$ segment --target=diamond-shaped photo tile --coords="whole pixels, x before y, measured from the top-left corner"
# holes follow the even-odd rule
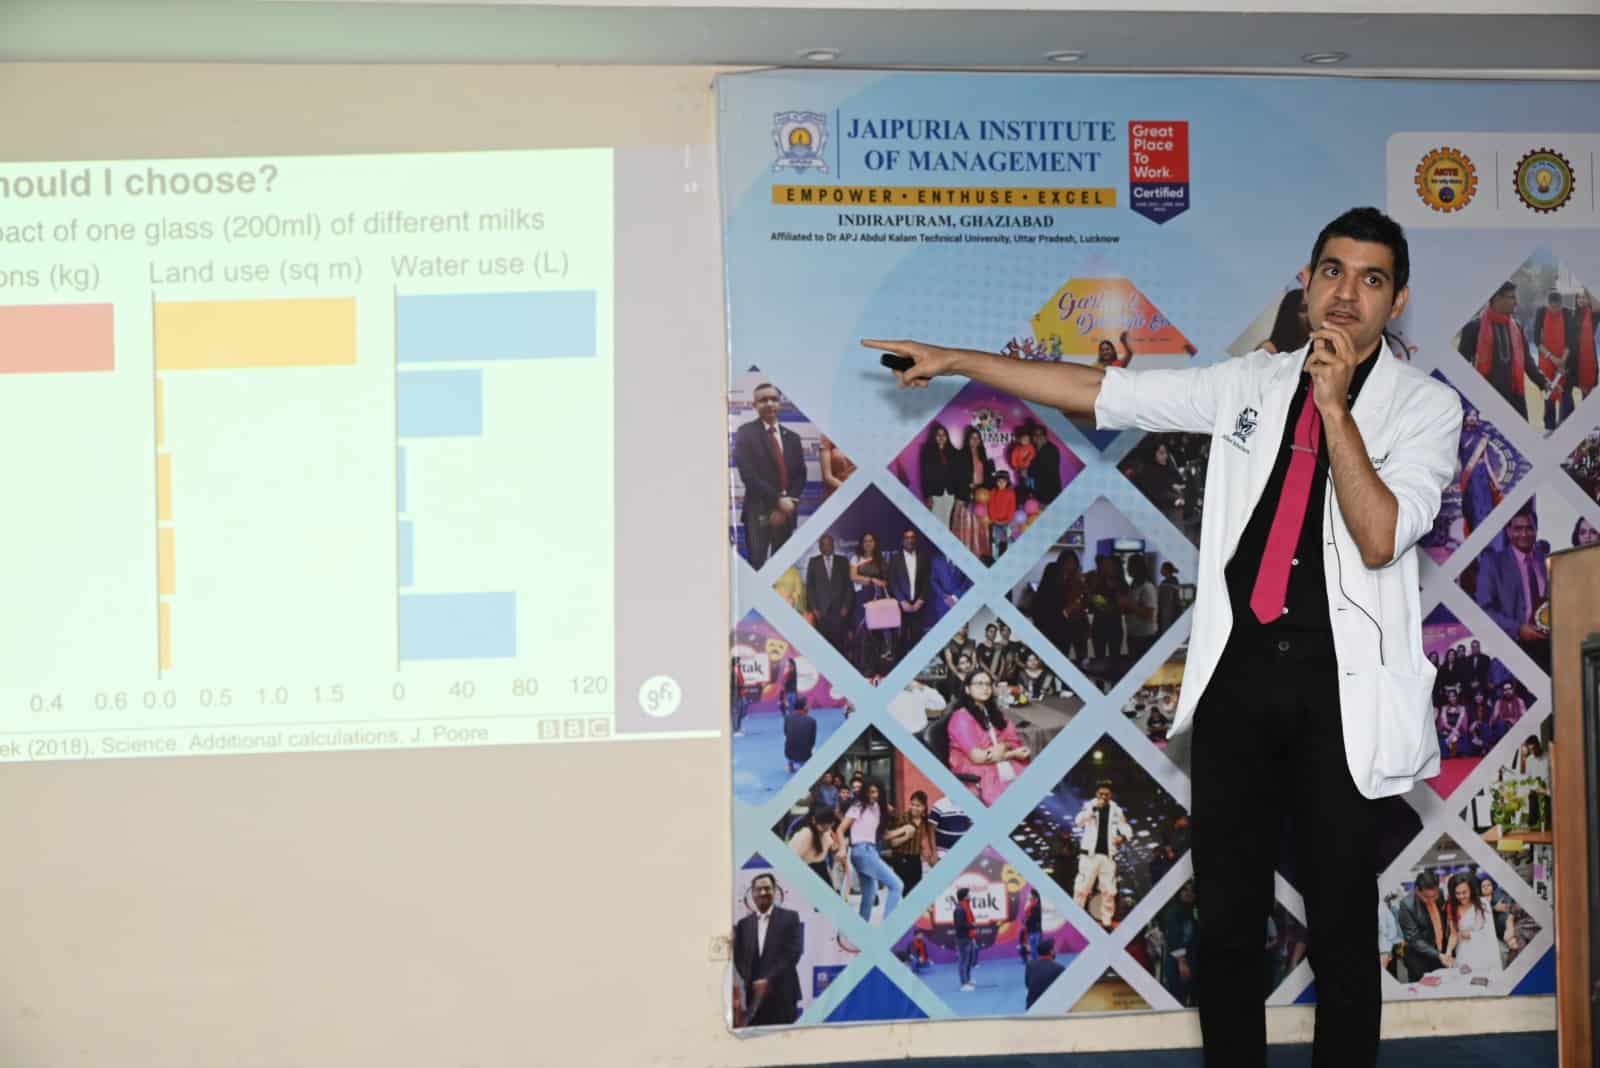
[[[1069,924],[1054,886],[1032,887],[1000,853],[990,846],[978,854],[940,893],[894,944],[893,951],[957,1016],[968,1017],[1021,1014],[1070,966],[1088,943],[1085,937]]]
[[[1165,750],[1168,731],[1176,714],[1178,698],[1183,680],[1188,644],[1185,640],[1124,704],[1122,712],[1156,747]]]
[[[1186,592],[1180,575],[1163,567],[1168,562],[1157,547],[1105,498],[1100,496],[1011,590],[1010,599],[1057,649],[1105,692],[1116,684],[1182,612],[1186,597],[1192,601],[1192,584]],[[1163,614],[1163,586],[1165,582],[1166,610]]]
[[[1109,276],[1071,278],[1050,295],[1030,321],[1029,334],[1013,338],[1004,345],[1002,354],[1020,359],[1084,363],[1105,367],[1170,368],[1185,366],[1198,350],[1127,277]],[[1074,418],[1073,423],[1096,448],[1104,449],[1120,432],[1096,430],[1093,419]]]
[[[1113,969],[1107,968],[1101,975],[1068,1011],[1072,1014],[1107,1014],[1127,1012],[1150,1011],[1151,1007],[1147,1000]]]
[[[1547,675],[1550,670],[1550,624],[1548,556],[1552,551],[1592,544],[1599,539],[1594,522],[1574,508],[1561,492],[1541,492],[1523,503],[1479,555],[1457,576],[1460,587],[1473,597],[1481,611]]]
[[[816,998],[820,997],[859,952],[807,898],[808,888],[795,886],[757,853],[734,871],[731,973],[731,1024],[735,1029],[792,1024]],[[760,935],[760,913],[769,912],[765,939]],[[757,979],[767,979],[763,990],[756,987]]]
[[[738,554],[758,570],[781,548],[799,527],[856,469],[845,453],[755,367],[733,379],[728,396],[730,491],[730,539]]]
[[[919,528],[877,488],[869,485],[819,536],[794,565],[781,575],[774,588],[874,685],[897,666],[928,630],[971,588],[972,582]]]
[[[1518,744],[1508,752],[1502,750],[1505,759],[1492,781],[1469,800],[1460,815],[1485,844],[1514,870],[1534,897],[1553,909],[1553,829],[1552,794],[1549,775],[1549,746],[1553,717],[1547,717],[1536,730],[1524,725],[1514,734]]]
[[[1499,659],[1484,650],[1481,641],[1442,604],[1425,616],[1423,628],[1424,650],[1436,669],[1433,696],[1435,723],[1441,754],[1441,771],[1427,784],[1442,797],[1448,797],[1507,733],[1515,733],[1537,698]]]
[[[1125,949],[1183,1007],[1195,1007],[1201,963],[1197,947],[1200,918],[1204,911],[1193,880],[1186,881]],[[1310,938],[1306,927],[1281,901],[1275,900],[1264,929],[1261,986],[1263,1000],[1272,995],[1307,956]]]
[[[1600,428],[1586,434],[1563,462],[1562,467],[1589,500],[1600,504]]]
[[[1308,272],[1304,268],[1286,280],[1286,287],[1281,293],[1264,304],[1256,317],[1226,349],[1231,356],[1243,356],[1258,350],[1279,354],[1290,353],[1307,344],[1310,336],[1309,314],[1305,294]]]
[[[1532,464],[1487,418],[1458,391],[1463,409],[1463,422],[1458,449],[1459,467],[1456,477],[1444,487],[1439,511],[1432,528],[1417,544],[1437,563],[1443,564],[1467,536],[1479,527],[1491,510],[1513,491],[1522,478],[1531,470]],[[1450,385],[1446,377],[1435,370],[1432,376]]]
[[[1113,930],[1188,850],[1188,815],[1181,805],[1128,753],[1107,735],[1094,743],[1078,762],[1012,831],[1009,837],[1106,930]]]
[[[994,803],[1078,713],[1084,702],[1053,674],[1035,651],[1013,637],[1009,624],[988,607],[981,608],[889,704],[890,714],[923,742],[935,759],[944,764],[985,806]]]
[[[1509,409],[1535,430],[1547,434],[1558,428],[1596,387],[1595,329],[1596,321],[1593,297],[1588,287],[1547,249],[1537,249],[1491,293],[1483,294],[1484,304],[1458,331],[1453,346],[1467,364],[1492,385]]]
[[[1517,897],[1528,892],[1520,887],[1498,885],[1452,837],[1442,834],[1410,868],[1383,885],[1381,909],[1387,908],[1392,924],[1380,913],[1380,939],[1393,939],[1397,948],[1389,954],[1385,967],[1409,996],[1429,998],[1503,994],[1511,992],[1505,973],[1541,929]]]
[[[975,382],[967,384],[890,464],[890,470],[973,555],[988,565],[1003,556],[1045,507],[1049,506],[1084,468],[1082,460],[1039,420],[1025,403],[990,386]]]
[[[1148,435],[1118,463],[1119,470],[1157,509],[1195,545],[1199,545],[1206,472],[1210,448],[1210,436],[1205,434],[1162,433]]]
[[[841,895],[868,923],[879,923],[969,829],[971,820],[962,809],[965,800],[948,798],[917,766],[870,725],[826,769],[808,769],[818,775],[807,793],[796,800],[771,829],[817,875],[819,886]]]
[[[810,659],[758,613],[751,611],[738,624],[731,633],[732,780],[735,799],[756,806],[770,799],[845,721],[850,704],[813,665]]]

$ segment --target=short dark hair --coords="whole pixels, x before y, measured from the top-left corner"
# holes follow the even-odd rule
[[[753,399],[755,394],[764,389],[770,389],[781,394],[781,392],[774,385],[769,382],[762,382],[755,386],[751,394]]]
[[[1547,304],[1553,306],[1561,304],[1563,299],[1559,291],[1551,290],[1547,297]]]
[[[1009,482],[1010,478],[1009,472],[1002,470],[996,472],[995,477],[998,480],[1003,479]]]
[[[1409,249],[1403,228],[1391,218],[1375,207],[1359,207],[1348,210],[1326,225],[1319,234],[1314,245],[1310,263],[1313,274],[1327,242],[1332,237],[1343,237],[1358,241],[1381,244],[1389,248],[1393,259],[1395,293],[1405,289],[1409,280]]]
[[[1517,288],[1513,281],[1508,280],[1498,287],[1493,296],[1495,298],[1509,294],[1514,295]]]
[[[1432,869],[1425,869],[1417,874],[1414,886],[1418,889],[1437,889],[1439,885],[1439,880],[1437,875]]]
[[[1050,957],[1054,955],[1055,947],[1055,941],[1051,938],[1041,938],[1038,947],[1040,957]]]
[[[750,885],[753,890],[758,883],[764,879],[770,881],[775,892],[778,888],[777,880],[773,873],[764,871],[756,875],[752,880]]]
[[[1102,779],[1096,783],[1095,787],[1096,793],[1101,789],[1113,790],[1113,783],[1108,779]]]
[[[957,900],[965,900],[969,894],[969,889],[964,886],[962,887],[958,887],[955,895]]]

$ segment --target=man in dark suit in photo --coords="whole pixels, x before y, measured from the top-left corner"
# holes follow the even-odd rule
[[[778,424],[782,395],[770,383],[758,384],[753,395],[757,418],[739,427],[735,435],[733,456],[745,493],[740,517],[745,530],[746,554],[752,567],[759,569],[793,532],[798,519],[798,503],[806,481],[803,445],[798,434]]]
[[[1035,448],[1035,457],[1030,467],[1034,480],[1034,494],[1043,505],[1047,505],[1062,493],[1061,464],[1061,455],[1058,447],[1050,441],[1047,431],[1042,425],[1034,425],[1032,432],[1032,438]]]
[[[1026,1002],[1024,1007],[1030,1010],[1045,990],[1066,970],[1055,958],[1055,947],[1054,940],[1050,938],[1042,938],[1039,943],[1037,957],[1027,962],[1025,969]]]
[[[900,649],[909,650],[926,632],[925,612],[931,591],[931,560],[928,554],[920,551],[917,532],[908,526],[902,534],[901,549],[890,559],[888,580],[890,593],[899,603],[901,612]]]
[[[1422,870],[1416,877],[1413,894],[1401,901],[1396,913],[1404,941],[1404,962],[1407,973],[1414,979],[1432,971],[1454,966],[1454,957],[1445,951],[1448,945],[1449,922],[1444,903],[1440,901],[1439,880],[1432,870]]]
[[[1573,387],[1578,383],[1577,334],[1573,313],[1565,308],[1560,293],[1552,290],[1548,295],[1546,304],[1535,312],[1532,334],[1537,351],[1540,370],[1550,382],[1545,401],[1544,424],[1546,430],[1553,430],[1573,411]]]
[[[1471,651],[1467,658],[1467,671],[1474,690],[1486,694],[1490,694],[1490,683],[1491,657],[1482,651],[1480,641],[1474,638],[1471,642]]]
[[[751,883],[751,895],[755,911],[741,918],[733,928],[733,965],[742,989],[746,1026],[793,1024],[798,1019],[801,988],[797,968],[803,952],[803,930],[798,913],[775,905],[777,886],[775,875],[762,871]]]
[[[1486,550],[1479,556],[1475,591],[1478,604],[1548,675],[1551,667],[1550,634],[1539,618],[1539,608],[1548,600],[1547,543],[1537,540],[1537,513],[1531,499],[1506,525],[1504,548]]]
[[[814,616],[814,625],[829,643],[843,652],[850,614],[854,605],[854,589],[851,581],[848,558],[836,553],[834,539],[830,534],[823,534],[818,543],[819,553],[808,562],[805,582],[807,605]]]
[[[796,698],[792,713],[785,718],[783,724],[785,742],[784,751],[788,771],[791,775],[812,756],[817,736],[818,725],[816,720],[808,714],[808,704],[805,698]]]

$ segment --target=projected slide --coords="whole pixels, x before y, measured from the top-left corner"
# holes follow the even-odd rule
[[[575,740],[610,736],[614,695],[613,168],[610,149],[448,154],[0,165],[0,461],[8,521],[0,527],[0,759],[13,760]]]

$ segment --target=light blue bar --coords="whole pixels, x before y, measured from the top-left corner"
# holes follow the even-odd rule
[[[409,295],[397,297],[397,360],[402,363],[593,357],[596,351],[597,296],[594,290]]]
[[[401,520],[398,529],[398,579],[400,588],[406,588],[414,585],[414,523],[408,520]]]
[[[516,656],[516,596],[514,592],[490,593],[406,594],[399,598],[400,657],[402,661],[508,658]]]
[[[397,464],[396,468],[397,486],[396,496],[397,506],[397,512],[403,514],[408,510],[406,488],[407,481],[406,450],[402,447],[397,449]]]
[[[483,414],[482,374],[476,370],[408,372],[398,375],[398,431],[401,438],[475,436],[482,434]]]

